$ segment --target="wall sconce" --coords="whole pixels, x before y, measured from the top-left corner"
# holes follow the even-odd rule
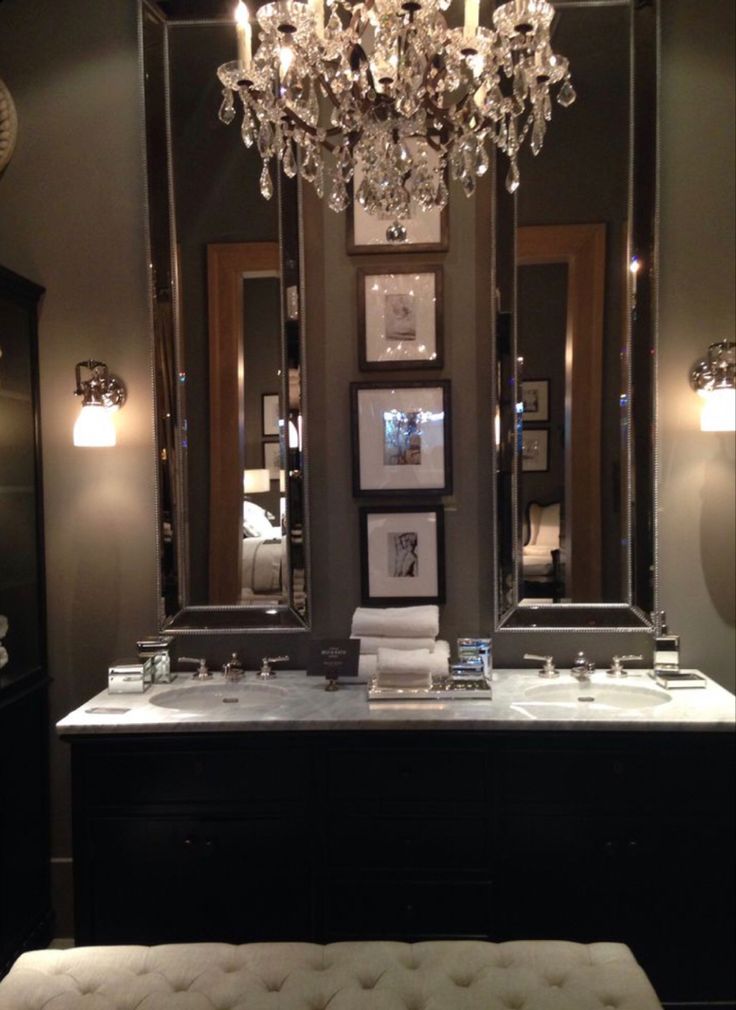
[[[720,341],[710,345],[707,358],[699,361],[693,367],[690,374],[691,385],[705,400],[701,414],[701,431],[736,431],[736,343],[728,341]]]
[[[73,445],[83,447],[110,447],[116,445],[116,434],[111,415],[125,403],[126,393],[124,383],[109,374],[107,366],[104,362],[93,360],[78,362],[75,367],[76,388],[74,394],[83,397],[81,410],[73,430]],[[81,374],[82,367],[90,371],[90,377],[82,381]]]
[[[266,493],[270,491],[270,477],[268,469],[245,469],[243,477],[243,485],[244,495],[249,495],[262,493]]]

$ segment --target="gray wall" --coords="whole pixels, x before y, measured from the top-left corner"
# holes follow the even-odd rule
[[[103,686],[108,662],[126,654],[137,636],[150,630],[156,614],[153,468],[149,337],[135,7],[133,0],[56,2],[36,0],[31,17],[25,0],[4,0],[0,6],[0,73],[17,99],[21,134],[14,159],[0,180],[0,263],[47,286],[40,327],[52,712],[57,717]],[[687,385],[687,369],[712,338],[733,337],[734,163],[734,10],[724,0],[666,0],[663,15],[660,384],[661,420],[661,486],[660,565],[661,602],[683,639],[683,656],[728,686],[734,687],[734,537],[733,437],[698,432],[697,402]],[[350,576],[351,599],[330,571],[343,555],[355,566],[355,509],[349,493],[349,455],[344,444],[347,394],[334,413],[316,410],[311,439],[323,447],[312,470],[313,485],[336,478],[314,509],[315,628],[320,632],[344,628],[357,596],[357,572]],[[104,358],[127,382],[130,398],[119,419],[119,444],[115,450],[74,450],[70,437],[77,406],[72,396],[74,363],[91,355]],[[66,751],[56,746],[53,761],[54,853],[62,859],[70,853]],[[337,293],[326,343],[317,327],[309,363],[315,391],[324,390],[333,369],[326,356],[350,310],[347,296]],[[456,400],[462,412],[461,382],[480,387],[469,353],[457,343],[452,373]],[[485,591],[478,559],[469,558],[468,578],[449,587],[452,593]],[[544,650],[547,636],[506,636],[505,652],[516,657],[529,637]],[[481,501],[467,500],[462,476],[457,489],[482,536]],[[354,369],[354,336],[344,328],[343,368]],[[474,235],[473,205],[463,201],[459,225]],[[467,626],[457,603],[446,630]],[[461,549],[458,528],[448,530],[448,552]],[[476,292],[472,314],[480,319],[484,293]],[[719,25],[699,41],[701,24]],[[474,622],[484,605],[471,601]]]
[[[733,690],[734,682],[736,591],[735,579],[734,434],[700,433],[698,403],[686,380],[690,368],[713,340],[734,339],[735,302],[734,275],[735,138],[734,35],[735,5],[729,0],[668,0],[663,4],[661,134],[659,393],[660,546],[659,567],[660,600],[674,629],[682,635],[682,659],[687,663],[699,666]],[[718,28],[703,34],[698,28],[706,22]]]
[[[156,616],[153,437],[141,130],[135,3],[131,0],[59,2],[40,0],[31,7],[23,0],[6,0],[0,6],[0,73],[16,100],[20,135],[13,159],[0,180],[0,263],[46,287],[39,330],[45,500],[51,712],[54,720],[104,686],[109,662],[135,653],[135,638],[152,630]],[[72,427],[80,406],[73,393],[75,362],[92,357],[103,359],[127,384],[128,401],[119,418],[116,449],[79,449],[72,446]],[[54,741],[52,752],[53,843],[55,856],[66,857],[70,851],[68,748]]]

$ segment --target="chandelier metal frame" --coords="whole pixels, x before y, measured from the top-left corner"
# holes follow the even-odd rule
[[[273,195],[270,161],[280,162],[287,177],[299,173],[323,196],[329,180],[328,205],[337,213],[349,206],[349,183],[366,212],[393,220],[391,229],[399,241],[405,229],[398,223],[410,217],[415,207],[425,210],[444,207],[448,202],[447,177],[459,181],[469,197],[489,165],[488,145],[494,145],[510,158],[505,187],[513,193],[519,184],[518,155],[526,138],[534,155],[541,150],[552,109],[551,89],[558,85],[557,102],[566,107],[575,100],[567,59],[552,52],[550,36],[555,10],[547,0],[511,0],[494,10],[492,29],[478,26],[478,0],[465,0],[465,27],[449,28],[444,13],[451,0],[333,0],[326,26],[321,0],[277,0],[258,9],[259,46],[251,55],[251,25],[242,21],[238,27],[238,58],[217,69],[224,93],[219,118],[229,124],[236,118],[236,97],[242,106],[241,137],[248,148],[255,143],[263,162],[259,189],[267,200]]]

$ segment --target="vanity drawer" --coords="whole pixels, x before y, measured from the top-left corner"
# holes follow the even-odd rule
[[[445,797],[455,801],[461,800],[478,801],[486,798],[489,790],[489,777],[486,771],[486,753],[482,748],[428,749],[382,747],[378,749],[355,749],[331,750],[327,756],[327,796],[334,800],[368,799],[429,801]]]
[[[489,866],[492,841],[489,821],[486,815],[455,812],[455,814],[406,817],[365,813],[329,817],[327,824],[328,847],[333,865],[348,867],[357,863],[374,868],[444,868],[448,870],[479,870]]]
[[[80,767],[75,767],[75,774],[83,784],[87,802],[95,806],[109,806],[113,797],[113,805],[199,803],[238,805],[243,802],[291,799],[304,799],[309,779],[309,762],[305,753],[298,747],[271,748],[173,749],[160,750],[154,748],[135,751],[107,749],[104,753],[91,752],[78,755]]]
[[[507,751],[501,755],[499,767],[499,785],[505,801],[510,808],[518,807],[560,811],[585,809],[605,811],[617,806],[636,807],[647,803],[654,787],[646,758],[642,753],[612,750],[598,751],[594,748],[577,745],[561,750],[543,747]]]
[[[492,911],[492,886],[489,880],[401,880],[363,878],[333,879],[328,882],[325,898],[325,931],[327,940],[348,939],[398,939],[406,940],[436,937],[488,937],[491,931]]]

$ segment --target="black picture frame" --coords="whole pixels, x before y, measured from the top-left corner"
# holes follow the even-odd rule
[[[359,367],[361,371],[382,371],[440,369],[444,366],[443,325],[444,320],[443,267],[438,264],[398,266],[388,262],[374,266],[358,268],[356,272],[356,287],[358,315],[358,347]],[[398,289],[391,292],[383,292],[385,299],[411,296],[412,332],[411,337],[391,336],[389,331],[390,323],[368,291],[370,278],[385,278],[384,286]],[[381,346],[397,352],[395,356],[381,358],[375,355]],[[412,286],[413,277],[417,293],[401,290]],[[413,304],[418,297],[423,297],[422,305]]]
[[[444,507],[435,505],[399,505],[395,506],[360,506],[361,603],[378,606],[433,604],[443,604],[446,598],[445,563]],[[417,557],[413,573],[408,572],[404,566],[401,574],[389,571],[387,565],[401,560],[393,553],[402,549],[399,539],[414,535],[413,549]],[[416,586],[404,580],[417,578]],[[435,589],[429,592],[421,590]]]
[[[451,494],[453,485],[451,437],[451,385],[450,380],[384,382],[355,382],[350,385],[353,491],[354,497],[408,497]],[[425,425],[422,431],[416,432],[417,423]],[[389,413],[396,414],[396,423],[392,423]],[[430,415],[423,420],[419,417],[423,412]]]
[[[550,422],[550,394],[549,387],[551,382],[547,379],[523,379],[521,383],[522,397],[522,402],[524,406],[523,419],[525,424],[532,422]],[[536,393],[536,410],[527,410],[527,402]]]

